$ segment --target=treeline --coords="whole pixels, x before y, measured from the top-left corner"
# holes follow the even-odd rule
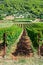
[[[28,17],[29,15],[29,14],[33,17],[39,18],[43,18],[43,0],[0,0],[0,14],[3,13],[8,14],[6,15],[10,14],[8,15],[17,13],[21,14],[22,12],[22,14],[26,12],[28,12]]]

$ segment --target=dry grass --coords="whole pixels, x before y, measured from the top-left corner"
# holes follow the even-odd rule
[[[40,58],[35,56],[33,57],[22,57],[24,56],[20,57],[21,56],[17,57],[16,57],[15,61],[14,59],[3,58],[5,59],[0,59],[0,65],[43,65],[43,57]]]

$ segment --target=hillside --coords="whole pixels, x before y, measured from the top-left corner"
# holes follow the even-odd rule
[[[34,17],[43,18],[43,0],[0,0],[0,14],[4,13],[5,14],[9,15],[10,14],[15,14],[19,13],[20,14],[24,14],[24,17],[26,13],[28,18],[29,16]]]

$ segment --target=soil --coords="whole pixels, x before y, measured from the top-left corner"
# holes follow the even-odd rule
[[[33,56],[33,51],[31,47],[31,41],[27,34],[26,30],[24,29],[23,33],[18,43],[17,44],[17,48],[15,50],[12,54],[14,56]]]

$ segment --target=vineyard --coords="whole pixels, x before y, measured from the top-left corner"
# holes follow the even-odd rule
[[[22,30],[23,29],[18,26],[12,25],[12,22],[9,26],[8,22],[7,25],[5,22],[3,27],[1,23],[0,26],[1,24],[0,29],[0,43],[2,41],[3,43],[3,34],[6,33],[6,42],[8,46],[7,45],[8,48],[7,53],[11,52],[10,51],[10,48],[14,43],[19,36]],[[5,25],[6,25],[6,26],[5,27]]]
[[[26,28],[20,27],[20,25],[14,25],[14,24],[10,23],[10,25],[8,23],[4,23],[2,24],[2,23],[0,23],[0,43],[1,43],[1,40],[3,42],[3,34],[6,33],[6,43],[7,43],[7,49],[6,49],[6,54],[5,57],[1,59],[0,62],[1,64],[7,65],[8,64],[9,65],[13,64],[13,65],[18,65],[19,64],[19,65],[25,65],[25,64],[30,65],[31,64],[31,65],[43,65],[43,57],[41,56],[41,59],[40,56],[38,55],[38,48],[39,48],[39,45],[42,46],[43,43],[43,23],[42,22],[41,23],[39,22],[39,23],[29,23],[29,24],[24,24],[24,26]],[[16,40],[18,41],[17,39],[19,38],[19,42],[15,43]],[[14,57],[14,53],[16,53]],[[10,60],[8,61],[8,59]],[[22,32],[22,35],[21,32]],[[20,39],[19,36],[20,36]],[[12,54],[13,54],[13,57]],[[14,50],[16,50],[14,51]],[[14,52],[12,53],[12,52]],[[23,24],[22,25],[23,25]],[[6,26],[5,26],[6,25]],[[23,32],[22,31],[23,31]],[[39,41],[40,41],[40,42]],[[9,55],[8,54],[9,54]],[[11,54],[11,55],[10,54]],[[29,55],[28,55],[29,54]],[[17,55],[17,56],[16,55]],[[40,59],[39,59],[40,58]],[[13,60],[12,60],[13,59]],[[2,60],[2,61],[1,60]],[[6,63],[7,63],[7,64]]]
[[[18,38],[21,32],[22,32],[22,29],[23,27],[22,28],[19,26],[13,24],[13,23],[10,23],[10,25],[7,23],[2,24],[0,23],[0,43],[2,41],[3,42],[3,34],[6,33],[6,42],[8,46],[8,50],[7,51],[8,54],[10,52],[10,48],[13,44],[16,45],[16,43],[15,42]],[[31,24],[25,25],[25,29],[26,29],[27,33],[30,38],[30,40],[31,40],[32,44],[31,44],[31,47],[32,47],[33,51],[35,51],[38,50],[39,45],[41,46],[43,44],[42,40],[43,41],[43,23],[30,23]],[[41,41],[39,42],[38,39]],[[39,38],[38,38],[38,35],[39,35]],[[23,35],[24,35],[24,32]],[[6,26],[5,25],[6,25]],[[14,43],[15,43],[15,44]]]
[[[43,0],[0,0],[0,65],[43,65]]]
[[[32,23],[26,27],[27,32],[33,44],[34,49],[37,49],[39,45],[39,44],[42,45],[43,44],[42,39],[43,41],[43,23],[36,23],[32,24]],[[41,42],[39,43],[38,40],[38,33],[40,36],[39,38]]]

